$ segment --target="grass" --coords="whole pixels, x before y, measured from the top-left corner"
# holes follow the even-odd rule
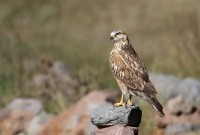
[[[0,0],[0,92],[0,107],[3,107],[14,98],[23,96],[28,97],[36,97],[38,96],[34,89],[26,88],[27,80],[30,81],[38,69],[24,68],[24,61],[38,61],[44,54],[55,60],[59,60],[64,61],[73,74],[78,74],[81,72],[85,72],[84,76],[86,76],[95,83],[97,88],[104,88],[117,89],[118,87],[109,69],[108,60],[109,52],[112,48],[112,44],[109,40],[109,33],[115,29],[121,29],[127,32],[134,47],[146,64],[149,71],[154,72],[160,72],[175,75],[181,77],[191,76],[196,78],[200,78],[200,67],[199,69],[200,59],[200,2],[197,0],[190,1],[186,0],[179,1],[173,0],[169,2],[157,0],[147,1],[143,0],[123,1],[118,0],[114,2],[96,0],[98,1],[88,0],[84,2],[77,0],[22,0],[18,1]],[[58,92],[52,100],[47,99],[45,102],[46,109],[51,112],[58,113],[62,111],[65,107],[69,105],[68,100]],[[144,134],[152,129],[148,121],[143,122]],[[151,116],[151,113],[146,114]]]

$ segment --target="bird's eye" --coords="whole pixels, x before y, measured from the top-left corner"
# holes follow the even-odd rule
[[[118,32],[114,35],[116,36],[120,34],[120,32]]]

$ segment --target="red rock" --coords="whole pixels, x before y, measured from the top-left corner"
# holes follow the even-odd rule
[[[199,125],[200,123],[200,107],[198,106],[196,106],[192,103],[188,101],[182,97],[180,96],[178,96],[173,99],[169,100],[166,106],[164,107],[165,117],[162,118],[158,116],[156,116],[156,124],[158,128],[156,129],[155,129],[154,133],[155,135],[160,134],[164,135],[167,134],[173,135],[176,134],[181,134],[186,131],[191,133],[196,129],[190,128],[188,129],[188,125],[190,127],[190,125]],[[186,124],[187,126],[185,126]],[[177,128],[178,126],[178,130]],[[175,128],[172,128],[173,127]]]
[[[108,99],[110,94],[106,92],[98,91],[93,91],[84,97],[80,100],[74,105],[73,105],[61,114],[54,119],[47,123],[44,128],[39,134],[40,135],[77,135],[82,134],[80,135],[90,134],[90,132],[96,130],[97,128],[93,125],[91,124],[89,116],[89,112],[96,107],[97,107],[101,104],[105,103],[107,99]]]
[[[5,110],[1,112],[0,117],[1,117],[0,124],[0,130],[2,135],[14,135],[23,131],[28,122],[32,119],[33,115],[34,114],[32,114],[27,111],[21,110],[17,110],[18,109],[14,110]]]
[[[1,124],[3,120],[4,120],[10,116],[11,110],[9,109],[3,109],[5,110],[1,110],[0,113],[0,122]]]
[[[126,126],[120,125],[116,125],[109,127],[97,130],[97,131],[91,133],[91,135],[137,135],[138,133],[138,129],[135,127]]]
[[[183,97],[182,96],[178,96],[168,101],[167,105],[167,109],[168,109],[170,113],[177,115],[184,114],[188,114],[192,113],[195,106],[190,102]]]
[[[156,128],[153,133],[152,135],[165,135],[165,128]]]
[[[179,124],[183,123],[184,125],[184,123],[193,124],[198,124],[200,123],[199,119],[200,121],[200,107],[196,106],[195,105],[196,110],[194,110],[194,112],[190,114],[184,114],[176,115],[171,113],[166,106],[164,107],[165,117],[162,117],[156,116],[156,123],[158,127],[164,127],[168,125],[169,124]]]

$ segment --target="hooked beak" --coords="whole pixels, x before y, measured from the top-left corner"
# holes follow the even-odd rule
[[[110,37],[111,42],[114,38],[113,35],[112,37]]]

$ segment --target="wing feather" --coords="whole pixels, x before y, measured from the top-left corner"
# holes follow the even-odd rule
[[[157,93],[153,85],[152,85],[148,75],[147,70],[144,64],[139,57],[132,47],[131,45],[131,49],[130,47],[128,51],[126,47],[124,50],[119,51],[115,51],[111,54],[110,59],[110,66],[114,76],[126,85],[131,88],[135,91],[142,91],[145,93],[151,94],[155,94]]]

